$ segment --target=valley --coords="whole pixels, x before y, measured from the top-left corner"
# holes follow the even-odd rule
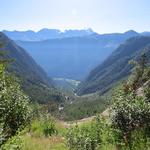
[[[63,78],[67,78],[77,80],[84,80],[89,73],[93,69],[105,60],[121,43],[125,42],[128,38],[140,35],[141,34],[134,31],[128,31],[124,33],[123,33],[101,34],[103,35],[96,33],[93,32],[89,34],[91,35],[86,35],[86,34],[82,36],[77,35],[76,37],[71,37],[69,34],[67,38],[66,37],[62,38],[48,39],[40,41],[22,41],[17,40],[16,43],[20,46],[27,50],[28,53],[35,59],[38,64],[42,66],[50,77]],[[77,32],[77,33],[81,32],[82,34],[82,30]]]
[[[145,146],[149,149],[149,132],[145,131],[149,128],[150,106],[149,108],[150,88],[150,37],[134,31],[128,31],[124,33],[116,33],[100,35],[96,33],[90,33],[80,37],[76,36],[70,37],[64,37],[53,39],[45,39],[41,41],[13,41],[2,32],[0,32],[0,42],[1,46],[0,61],[0,86],[2,90],[0,91],[2,111],[3,115],[0,134],[2,134],[1,143],[2,150],[9,150],[12,146],[16,150],[50,150],[88,150],[95,150],[99,149],[104,150],[118,150],[118,145],[124,149],[130,150],[130,145],[135,149],[139,150]],[[127,143],[126,139],[130,140]],[[33,37],[27,39],[32,39]]]
[[[0,150],[150,150],[150,0],[0,0],[0,101]]]
[[[70,92],[76,96],[75,90],[77,89],[77,86],[82,82],[80,81],[70,79],[60,78],[53,78],[54,82],[55,80],[56,87],[65,92],[65,91],[68,92],[66,91]]]

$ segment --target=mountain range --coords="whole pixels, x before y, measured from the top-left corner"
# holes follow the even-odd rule
[[[36,32],[32,30],[22,31],[13,30],[15,31],[2,30],[4,31],[1,31],[13,40],[18,41],[16,40],[23,41],[41,41],[51,39],[61,38],[76,37],[82,37],[91,35],[95,34],[100,35],[105,37],[113,35],[117,35],[121,33],[100,34],[96,33],[96,32],[89,28],[90,29],[80,29],[82,30],[74,29],[75,30],[70,29],[62,31],[58,29],[52,29],[44,28]],[[150,35],[150,32],[145,31],[145,32],[140,33],[138,34],[145,35]],[[130,34],[132,34],[134,32],[136,35],[136,32],[132,30],[129,31],[125,33]]]
[[[25,31],[11,31],[3,30],[2,32],[4,33],[12,39],[14,40],[29,41],[40,41],[50,39],[62,38],[71,37],[77,37],[81,36],[79,37],[90,35],[94,33],[94,31],[92,31],[92,29],[75,30],[66,30],[63,32],[57,29],[50,29],[44,28],[37,32],[31,30]]]
[[[137,36],[129,39],[118,47],[104,62],[96,67],[96,68],[92,70],[88,76],[85,81],[80,84],[77,92],[80,95],[92,93],[99,91],[100,93],[104,93],[110,89],[118,82],[124,79],[130,74],[132,70],[132,66],[129,63],[130,60],[138,60],[141,54],[145,53],[148,58],[150,58],[150,36]]]
[[[116,83],[125,78],[130,74],[132,67],[128,64],[129,60],[138,58],[142,52],[146,51],[146,54],[149,55],[149,40],[150,32],[137,33],[136,31],[130,30],[124,33],[98,34],[89,29],[90,30],[70,30],[63,32],[59,30],[51,29],[43,29],[36,33],[37,34],[43,36],[42,40],[34,41],[30,34],[28,36],[30,40],[26,41],[22,40],[24,37],[22,32],[16,31],[15,33],[7,31],[7,34],[17,40],[15,42],[22,47],[34,58],[36,62],[42,66],[49,76],[56,78],[68,78],[82,81],[78,88],[77,93],[80,95],[87,94],[99,91],[100,93],[104,93],[113,87]],[[16,38],[16,33],[20,35]],[[59,32],[59,36],[54,36]],[[32,33],[28,31],[24,33]]]
[[[22,47],[27,50],[27,51],[36,61],[39,64],[44,68],[48,75],[52,77],[63,78],[68,78],[78,80],[83,80],[91,70],[104,61],[119,45],[129,38],[132,37],[140,35],[140,34],[136,32],[131,30],[124,33],[100,34],[94,33],[89,35],[77,37],[60,38],[52,39],[41,41],[16,41],[16,43]]]

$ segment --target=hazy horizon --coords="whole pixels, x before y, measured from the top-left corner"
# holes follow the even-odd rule
[[[18,31],[32,30],[37,31],[43,28],[56,29],[60,29],[62,32],[66,29],[77,29],[92,28],[95,32],[100,33],[105,33],[124,32],[131,29],[137,31],[137,32],[150,31],[150,18],[149,20],[150,10],[149,8],[150,4],[149,0],[106,0],[57,0],[12,0],[14,1],[6,0],[1,0],[0,19],[0,30],[20,30]]]
[[[6,31],[13,32],[18,31],[19,32],[23,32],[32,31],[36,33],[44,29],[53,30],[60,30],[62,33],[66,31],[73,30],[80,30],[78,31],[83,30],[91,30],[96,33],[101,34],[107,34],[120,33],[124,33],[130,31],[134,31],[138,33],[149,32],[150,32],[150,30],[147,30],[139,32],[135,30],[131,29],[125,30],[127,31],[119,32],[108,32],[100,33],[96,31],[91,28],[87,28],[75,29],[66,29],[62,30],[57,28],[50,28],[46,27],[46,29],[44,26],[43,28],[36,30],[26,29],[22,30],[18,30],[14,29],[15,30],[9,30],[5,29],[1,30],[1,32]]]

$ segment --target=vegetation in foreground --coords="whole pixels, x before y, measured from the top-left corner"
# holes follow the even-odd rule
[[[146,57],[143,55],[138,62],[134,62],[135,65],[133,73],[129,80],[116,90],[116,92],[113,97],[113,103],[111,109],[110,118],[106,118],[98,117],[90,123],[80,125],[76,125],[66,124],[62,122],[56,120],[52,118],[46,109],[29,105],[29,100],[27,96],[21,90],[19,85],[16,81],[16,79],[10,76],[5,73],[5,63],[7,63],[7,60],[1,60],[0,71],[0,83],[1,89],[0,94],[1,98],[0,105],[1,120],[0,125],[0,144],[2,150],[26,150],[35,149],[40,150],[44,149],[61,150],[68,150],[66,149],[75,150],[106,150],[110,149],[119,150],[150,150],[150,89],[150,69],[147,65]]]
[[[16,82],[16,78],[10,75],[6,74],[5,70],[6,64],[10,61],[6,59],[1,59],[0,62],[0,117],[0,146],[1,146],[7,142],[10,138],[16,135],[18,131],[22,130],[30,121],[31,110],[29,106],[29,99],[20,88],[20,85]]]
[[[111,107],[111,113],[109,119],[97,118],[96,121],[87,126],[81,126],[83,127],[76,126],[70,129],[67,135],[67,139],[70,149],[81,150],[113,149],[122,150],[142,150],[140,149],[146,150],[150,149],[150,100],[149,102],[150,96],[149,90],[150,88],[150,69],[147,65],[146,55],[142,55],[139,62],[134,62],[135,66],[133,74],[129,80],[116,90],[116,92],[113,97],[113,103]]]

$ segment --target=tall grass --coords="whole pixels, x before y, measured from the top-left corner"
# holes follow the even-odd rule
[[[67,145],[66,147],[65,141],[62,137],[58,136],[54,136],[47,138],[49,137],[33,137],[26,135],[23,137],[24,143],[23,150],[68,150]]]

